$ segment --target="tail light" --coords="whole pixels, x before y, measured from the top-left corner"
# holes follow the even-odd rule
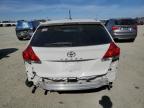
[[[120,27],[114,26],[112,26],[112,30],[114,30],[112,31],[120,29]]]
[[[110,43],[110,44],[109,48],[103,57],[103,59],[114,57],[116,57],[120,55],[120,48],[116,46],[114,42]]]
[[[34,52],[31,46],[29,46],[26,48],[27,49],[23,51],[23,59],[26,61],[30,61],[38,63],[40,62],[40,60]]]

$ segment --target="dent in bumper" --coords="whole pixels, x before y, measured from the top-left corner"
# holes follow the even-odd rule
[[[85,90],[98,88],[102,86],[107,85],[109,84],[108,80],[106,78],[102,78],[100,79],[96,80],[98,81],[85,82],[77,83],[79,82],[71,83],[61,83],[49,84],[44,82],[40,82],[39,84],[39,88],[40,87],[46,90],[50,90],[63,91],[78,90]]]

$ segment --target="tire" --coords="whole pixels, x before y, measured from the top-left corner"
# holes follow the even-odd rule
[[[18,38],[18,40],[23,40],[23,38]]]
[[[134,39],[129,40],[132,42],[133,42],[136,40]]]
[[[33,82],[32,81],[28,81],[28,79],[26,79],[25,83],[27,87],[32,87],[33,86]]]

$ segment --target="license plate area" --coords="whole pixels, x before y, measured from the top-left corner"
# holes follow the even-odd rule
[[[127,27],[124,27],[120,29],[124,30],[129,30],[131,28]]]
[[[69,77],[68,79],[67,77],[67,82],[78,82],[78,79],[75,77]]]

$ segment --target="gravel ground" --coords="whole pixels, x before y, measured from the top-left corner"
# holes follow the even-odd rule
[[[113,88],[109,91],[106,89],[101,89],[91,90],[82,92],[65,92],[60,94],[56,92],[52,92],[44,95],[44,90],[38,89],[35,94],[31,93],[32,88],[25,87],[26,74],[25,69],[22,58],[21,53],[28,41],[18,41],[16,37],[14,27],[0,27],[0,86],[1,84],[0,91],[0,108],[144,108],[144,26],[138,26],[138,35],[135,42],[118,43],[121,49],[121,55],[120,59],[119,70],[116,81],[114,83]]]

